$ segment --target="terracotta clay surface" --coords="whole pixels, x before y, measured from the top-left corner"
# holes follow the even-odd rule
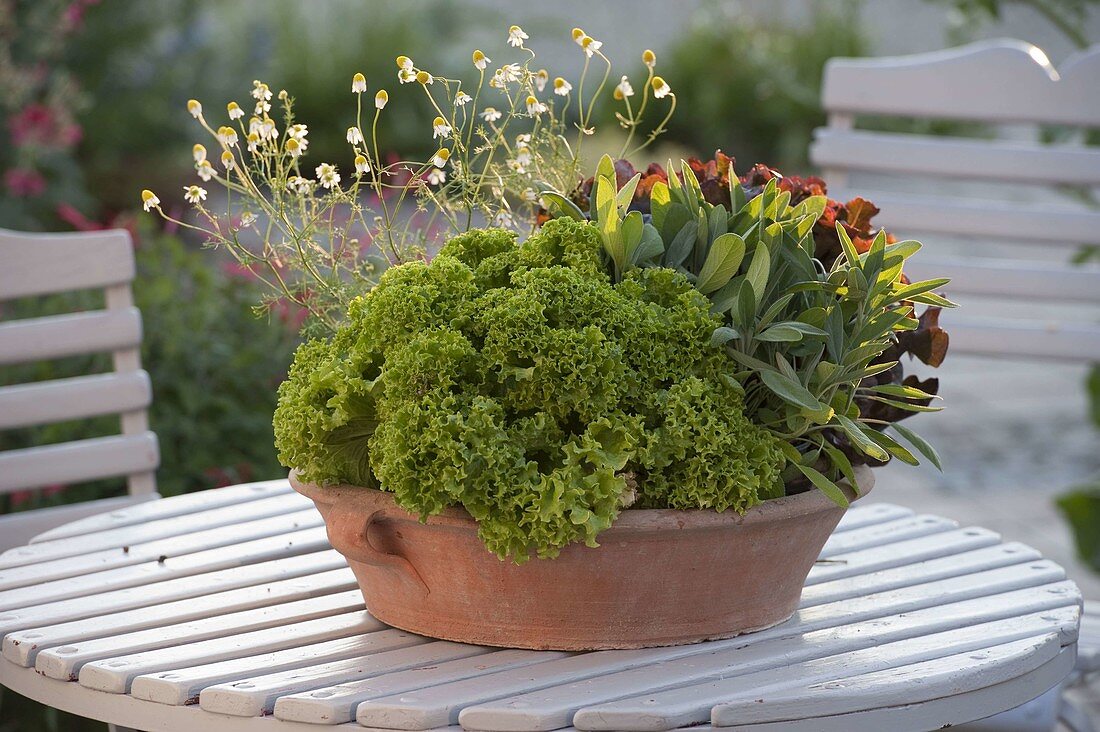
[[[532,559],[519,567],[488,552],[477,536],[477,524],[462,508],[452,508],[424,522],[396,505],[391,493],[361,487],[304,485],[291,475],[293,488],[312,499],[324,517],[332,546],[346,557],[357,578],[370,613],[389,625],[426,636],[483,645],[538,649],[581,650],[677,645],[733,636],[773,626],[794,614],[807,573],[845,511],[816,490],[766,502],[740,515],[733,512],[662,510],[624,510],[612,527],[599,535],[599,548],[570,544],[553,560]],[[874,481],[869,468],[856,468],[862,495],[869,491]]]

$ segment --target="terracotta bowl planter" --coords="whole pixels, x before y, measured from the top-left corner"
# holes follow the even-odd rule
[[[371,614],[391,626],[432,637],[483,645],[538,649],[583,650],[677,645],[733,636],[773,626],[789,618],[797,607],[806,575],[845,511],[816,490],[763,503],[740,515],[732,512],[661,510],[625,510],[612,527],[599,535],[599,548],[571,544],[554,560],[532,560],[519,566],[491,555],[477,537],[477,524],[463,509],[453,508],[424,522],[395,504],[391,493],[354,486],[323,487],[299,482],[291,473],[293,488],[312,499],[324,518],[332,546],[349,560]],[[863,495],[875,481],[866,467],[856,470]]]

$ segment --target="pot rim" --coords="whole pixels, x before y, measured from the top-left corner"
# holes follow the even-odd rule
[[[743,515],[731,510],[720,512],[710,509],[624,509],[609,528],[600,534],[625,530],[711,528],[779,521],[839,507],[819,490],[811,489],[802,493],[766,500],[746,510]],[[348,502],[361,503],[365,506],[381,502],[388,518],[420,522],[419,516],[401,507],[397,504],[393,493],[372,488],[347,484],[325,486],[301,481],[296,470],[291,470],[289,480],[293,489],[317,503],[329,505]],[[428,517],[424,523],[431,525],[447,525],[476,529],[477,521],[462,507],[448,507],[438,514]],[[869,466],[860,465],[853,468],[860,489],[858,495],[845,480],[839,485],[851,503],[862,498],[874,487],[875,477]]]

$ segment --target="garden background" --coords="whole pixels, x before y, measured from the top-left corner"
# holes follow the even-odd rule
[[[0,0],[0,158],[0,227],[32,231],[65,231],[124,226],[134,234],[139,272],[134,291],[146,325],[142,356],[155,390],[150,420],[161,444],[158,490],[165,496],[283,474],[272,448],[271,420],[275,393],[297,341],[297,314],[286,308],[253,314],[258,292],[245,273],[140,210],[140,189],[161,191],[166,212],[183,214],[182,185],[193,182],[191,146],[200,137],[185,103],[195,96],[211,111],[247,97],[253,78],[293,94],[299,119],[310,125],[311,159],[343,159],[345,130],[355,115],[346,86],[355,71],[394,90],[397,54],[415,54],[420,67],[453,68],[472,46],[496,47],[507,24],[521,24],[553,76],[579,64],[568,30],[579,24],[627,65],[616,73],[639,74],[641,50],[652,47],[682,106],[660,146],[639,161],[726,151],[744,169],[761,161],[788,173],[813,173],[805,159],[812,130],[825,122],[818,102],[823,64],[832,56],[893,55],[938,49],[981,38],[1014,37],[1040,45],[1056,66],[1078,48],[1100,41],[1100,6],[1090,0],[784,0],[711,0],[520,3],[503,0],[302,1],[280,0]],[[995,528],[1061,561],[1073,564],[1073,539],[1054,500],[1072,486],[1089,483],[1100,473],[1100,408],[1087,395],[1100,393],[1100,377],[1086,367],[949,358],[940,371],[947,411],[930,419],[920,414],[913,421],[942,451],[945,473],[892,465],[880,471],[877,497]],[[397,154],[428,156],[430,119],[422,104],[391,104],[382,129],[383,146]],[[0,732],[104,728],[31,705],[0,689]],[[110,495],[123,485],[108,482],[0,496],[0,513]],[[112,433],[116,426],[110,420],[0,434],[0,450]],[[110,369],[107,361],[72,360],[0,370],[0,385]],[[0,320],[92,307],[95,301],[83,296],[0,304]],[[1100,499],[1080,498],[1072,508],[1078,524],[1100,526]],[[1100,597],[1100,580],[1075,563],[1071,573],[1090,597]],[[1083,549],[1100,558],[1100,538],[1086,536]],[[937,132],[936,125],[913,123],[913,130]],[[602,128],[615,128],[608,110]]]

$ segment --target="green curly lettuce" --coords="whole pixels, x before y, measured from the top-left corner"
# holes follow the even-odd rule
[[[459,505],[478,521],[480,536],[490,551],[521,563],[533,555],[550,558],[571,542],[593,546],[625,506],[740,511],[783,492],[779,474],[785,458],[776,439],[744,415],[740,385],[730,377],[730,361],[709,339],[719,320],[709,312],[709,302],[681,273],[656,267],[633,271],[613,285],[603,264],[599,234],[581,223],[557,218],[521,244],[502,230],[472,231],[451,239],[430,263],[409,263],[389,270],[374,290],[352,303],[347,323],[330,342],[311,341],[300,348],[281,392],[275,422],[280,459],[309,482],[358,484],[392,491],[398,504],[424,518]]]

